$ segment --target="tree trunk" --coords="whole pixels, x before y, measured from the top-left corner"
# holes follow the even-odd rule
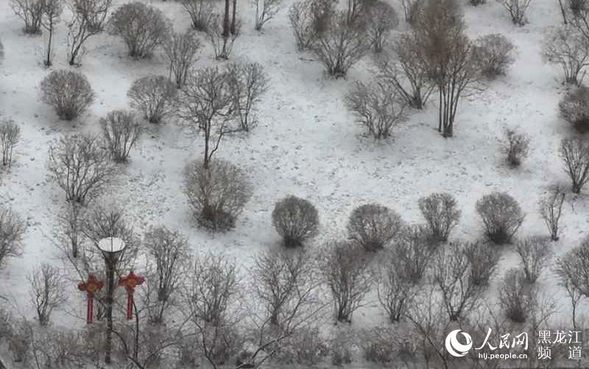
[[[236,20],[237,4],[237,0],[233,0],[232,17],[231,29],[231,33],[232,35],[236,35],[237,33]]]

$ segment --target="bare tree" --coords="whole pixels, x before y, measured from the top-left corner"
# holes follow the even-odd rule
[[[560,187],[554,187],[549,192],[549,193],[542,198],[539,203],[540,213],[550,233],[551,240],[556,242],[559,238],[559,224],[562,213],[562,208],[565,198],[565,194]]]
[[[30,285],[30,295],[31,301],[36,310],[38,321],[41,326],[45,326],[49,324],[51,315],[53,311],[64,303],[67,299],[65,282],[59,270],[55,267],[48,264],[43,264],[38,268],[36,268],[28,278]]]
[[[368,265],[362,252],[362,248],[352,243],[343,241],[331,244],[325,250],[325,255],[323,258],[323,264],[321,268],[325,281],[331,292],[334,305],[335,320],[339,322],[351,322],[352,316],[357,309],[362,306],[365,295],[369,292],[372,282],[368,272]]]
[[[62,242],[67,250],[70,250],[73,258],[78,258],[83,244],[83,221],[85,213],[83,208],[80,204],[73,202],[67,203],[65,209],[62,210],[58,216],[58,231]]]
[[[298,198],[294,196],[287,196],[276,203],[272,215],[272,223],[278,233],[282,236],[285,247],[292,247],[301,246],[303,242],[316,236],[318,232],[319,224],[319,216],[317,211],[313,204],[307,200]]]
[[[12,162],[14,148],[18,143],[20,139],[20,127],[15,123],[12,120],[7,119],[0,121],[0,149],[2,153],[2,165],[10,167]]]
[[[309,319],[310,315],[316,312],[317,299],[316,294],[320,283],[310,254],[304,251],[292,253],[276,249],[264,253],[256,258],[254,267],[252,272],[254,277],[253,288],[258,299],[257,303],[261,304],[264,311],[264,319],[268,319],[270,325],[284,332],[290,332],[298,328],[303,321]]]
[[[179,114],[191,128],[201,133],[204,140],[203,164],[206,169],[212,158],[219,148],[222,138],[231,131],[230,123],[235,119],[235,110],[234,97],[227,72],[216,67],[210,67],[198,71],[188,79],[187,85],[181,92],[180,99]]]
[[[528,136],[522,133],[519,133],[512,129],[505,129],[505,141],[503,145],[503,151],[506,156],[506,160],[508,164],[512,167],[516,167],[520,166],[523,160],[527,157],[529,150],[529,144],[530,140]]]
[[[589,63],[589,39],[582,34],[578,29],[571,25],[559,27],[553,30],[548,33],[544,42],[543,52],[545,59],[549,62],[560,66],[564,75],[565,83],[580,86],[585,76],[585,70]]]
[[[163,43],[169,36],[171,26],[170,22],[159,9],[139,2],[125,3],[113,13],[109,21],[109,33],[121,37],[127,46],[130,56],[134,58],[146,58],[150,56],[156,47]]]
[[[385,206],[377,204],[367,204],[356,207],[352,212],[348,221],[347,228],[349,238],[353,240],[363,247],[366,251],[376,251],[385,247],[401,232],[403,223],[399,214]]]
[[[171,39],[163,44],[163,48],[169,61],[169,73],[175,82],[178,89],[182,88],[184,85],[188,76],[189,71],[197,60],[197,53],[201,47],[200,41],[193,32],[188,31],[184,33],[174,33],[171,37]]]
[[[145,234],[143,243],[156,267],[154,277],[155,291],[157,295],[157,302],[154,307],[150,307],[149,315],[152,322],[162,323],[164,319],[164,314],[171,304],[182,283],[182,271],[189,254],[189,250],[186,238],[176,231],[169,230],[168,228],[162,226],[151,229]]]
[[[475,42],[476,46],[476,52],[481,65],[481,73],[486,77],[492,79],[500,75],[504,75],[509,65],[513,63],[514,60],[512,56],[514,47],[510,40],[501,34],[490,34],[477,38]]]
[[[41,24],[44,11],[44,0],[11,0],[10,4],[15,14],[23,20],[25,24],[24,32],[28,34],[41,34]]]
[[[252,195],[251,185],[242,170],[228,162],[220,160],[212,161],[207,167],[202,160],[195,160],[186,168],[186,194],[193,211],[195,219],[203,226],[214,231],[224,231],[233,228],[237,218]]]
[[[397,258],[393,251],[383,258],[379,266],[377,276],[377,285],[378,299],[381,306],[387,314],[388,318],[391,323],[399,322],[404,317],[411,302],[416,292],[416,286],[412,276],[405,272],[404,260]]]
[[[585,297],[589,297],[589,239],[584,239],[581,244],[573,248],[569,251],[557,261],[557,271],[560,277],[569,283]]]
[[[346,105],[348,109],[355,113],[358,122],[367,128],[370,135],[376,139],[384,139],[389,137],[393,129],[406,119],[405,112],[406,104],[399,94],[397,89],[390,84],[382,82],[374,82],[367,84],[357,81],[352,90],[346,96]]]
[[[165,116],[171,113],[177,93],[175,84],[165,77],[156,75],[152,75],[140,78],[133,83],[127,94],[130,100],[131,107],[141,112],[150,123],[160,123]]]
[[[213,13],[214,7],[214,2],[210,0],[182,0],[181,2],[183,7],[190,17],[192,22],[192,28],[199,31],[206,31],[210,24]]]
[[[255,29],[259,31],[262,29],[263,25],[273,18],[280,9],[281,4],[283,0],[254,0],[256,10],[255,25]]]
[[[48,32],[46,55],[44,62],[45,66],[48,67],[52,65],[52,61],[53,53],[52,46],[55,28],[56,24],[60,22],[60,17],[63,11],[63,5],[62,0],[43,0],[43,16],[41,22],[41,24]]]
[[[113,0],[70,0],[69,4],[72,14],[72,19],[67,23],[68,31],[68,61],[70,65],[81,65],[81,56],[85,53],[84,46],[85,42],[92,36],[101,32],[109,10]]]
[[[561,141],[560,152],[566,171],[570,178],[572,183],[572,191],[578,195],[587,181],[589,181],[589,145],[585,144],[583,140],[579,138],[566,138]]]
[[[225,363],[228,358],[234,354],[236,335],[234,329],[237,319],[234,310],[238,295],[239,284],[236,265],[221,256],[209,255],[196,259],[193,263],[185,289],[183,297],[188,317],[194,326],[199,348],[209,363],[215,368]]]
[[[237,22],[235,26],[235,32],[230,32],[225,30],[225,19],[218,14],[214,13],[210,15],[210,21],[206,31],[209,40],[213,48],[215,58],[219,60],[228,60],[232,51],[234,43],[239,35],[240,22]],[[227,2],[230,0],[224,0]]]
[[[245,64],[232,64],[227,67],[227,70],[230,88],[232,90],[234,109],[239,121],[239,129],[247,132],[257,124],[255,113],[256,105],[261,101],[261,96],[267,91],[269,79],[262,66],[257,63],[247,63]]]
[[[509,243],[514,235],[520,227],[525,217],[517,201],[507,193],[494,192],[479,199],[476,204],[476,209],[480,216],[486,230],[487,237],[493,242],[497,244],[502,244]]]
[[[378,0],[369,6],[366,13],[367,21],[367,30],[371,45],[372,45],[374,52],[379,53],[383,51],[385,41],[392,30],[398,26],[399,20],[396,12],[394,8],[386,2]]]
[[[58,142],[50,147],[48,164],[50,176],[66,192],[66,200],[83,204],[98,195],[110,181],[114,173],[107,153],[97,138],[92,136],[73,135],[62,137]]]
[[[60,119],[67,120],[73,120],[83,113],[94,101],[95,95],[86,77],[79,72],[66,70],[55,70],[42,80],[40,87],[42,95],[41,96],[42,101],[47,104],[53,106]]]
[[[311,45],[311,49],[314,53],[322,62],[326,68],[328,75],[337,78],[345,77],[349,69],[365,55],[368,50],[369,43],[365,31],[356,24],[348,21],[348,15],[344,12],[335,12],[327,21],[326,29],[321,33]]]
[[[410,225],[403,228],[392,249],[393,256],[396,261],[395,263],[398,273],[405,279],[415,285],[422,281],[432,258],[434,249],[430,240],[430,235],[426,227],[419,225]]]
[[[570,251],[569,253],[564,255],[564,257],[558,259],[555,270],[560,280],[560,285],[566,290],[570,300],[572,312],[571,316],[573,327],[573,329],[577,329],[577,313],[578,305],[583,297],[586,297],[576,285],[576,279],[572,280],[577,276],[573,273],[576,273],[575,266],[576,261],[573,259],[576,257],[574,251]]]
[[[478,302],[481,296],[481,290],[480,286],[475,284],[472,277],[469,259],[465,251],[467,246],[459,242],[451,242],[440,250],[439,254],[434,259],[433,270],[434,282],[441,292],[442,300],[449,318],[452,321],[458,321],[472,310]]]
[[[465,244],[464,251],[469,262],[470,266],[470,275],[471,281],[475,286],[486,287],[489,283],[491,277],[495,271],[499,258],[499,254],[495,248],[488,244],[483,242],[473,242],[475,243]]]
[[[526,13],[530,5],[532,0],[502,0],[503,4],[505,8],[509,14],[513,23],[518,26],[524,26],[527,22]]]
[[[480,74],[480,64],[473,44],[464,33],[464,24],[459,4],[456,0],[428,0],[424,6],[417,20],[416,29],[417,39],[425,55],[430,75],[437,87],[439,98],[439,119],[438,130],[446,137],[452,137],[454,133],[454,125],[459,101],[467,89],[473,87],[479,80]]]
[[[454,197],[447,193],[433,193],[428,196],[420,198],[419,203],[420,210],[430,230],[433,240],[437,241],[446,242],[452,229],[458,224],[460,218],[461,212],[457,207],[457,203]]]
[[[546,265],[551,252],[545,238],[541,237],[530,237],[520,240],[516,245],[516,251],[520,257],[521,262],[527,283],[535,283]]]
[[[0,268],[5,265],[7,258],[19,256],[21,253],[22,248],[21,241],[26,228],[25,224],[18,215],[11,210],[4,208],[0,208]]]
[[[410,32],[402,34],[394,40],[390,56],[383,56],[379,61],[380,75],[387,83],[391,83],[410,107],[417,109],[422,109],[425,105],[435,86],[431,80],[425,52],[420,46],[414,33]]]
[[[131,150],[142,133],[142,128],[137,121],[133,113],[123,110],[116,110],[108,113],[106,117],[101,119],[101,124],[106,143],[115,162],[126,162],[129,156]]]
[[[525,275],[523,271],[518,269],[512,268],[507,271],[504,277],[502,285],[500,289],[499,300],[500,305],[503,309],[506,317],[516,323],[523,323],[527,321],[534,309],[537,299],[536,292],[533,285],[527,283]]]

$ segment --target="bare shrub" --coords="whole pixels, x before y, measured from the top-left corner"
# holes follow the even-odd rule
[[[280,9],[282,1],[280,0],[254,0],[256,10],[255,25],[255,29],[259,31],[262,29],[263,25],[273,18]]]
[[[514,268],[507,271],[504,277],[499,296],[499,302],[507,318],[516,323],[522,323],[526,322],[533,311],[536,300],[536,294],[532,285],[527,283],[524,271]]]
[[[255,278],[253,285],[256,296],[264,311],[264,319],[268,321],[271,326],[288,334],[296,329],[316,311],[314,294],[319,286],[318,280],[311,255],[305,252],[288,253],[282,250],[271,250],[257,257],[252,273]]]
[[[236,28],[234,32],[226,32],[225,29],[223,17],[219,14],[213,13],[210,17],[210,21],[206,31],[206,33],[213,49],[215,58],[219,60],[225,60],[229,59],[234,44],[240,34],[239,30],[241,26],[240,22],[236,23]]]
[[[50,73],[41,83],[41,98],[43,102],[54,107],[59,118],[65,120],[73,120],[83,113],[94,101],[95,95],[86,77],[79,72],[66,70],[57,70]]]
[[[169,68],[170,76],[173,76],[177,88],[181,89],[184,85],[188,76],[189,71],[197,59],[197,53],[201,47],[200,41],[193,32],[189,31],[183,33],[173,33],[170,40],[166,41],[162,46],[169,61]]]
[[[510,40],[501,34],[490,34],[478,38],[475,43],[476,47],[476,52],[481,63],[481,73],[486,77],[492,79],[506,73],[506,69],[514,62],[513,55],[514,46]]]
[[[73,16],[71,20],[67,25],[68,29],[68,61],[70,65],[80,65],[82,56],[85,52],[84,43],[92,36],[101,32],[109,10],[112,4],[112,0],[71,0],[69,3]]]
[[[324,0],[302,0],[294,3],[289,10],[289,17],[293,30],[297,44],[298,49],[301,51],[310,48],[314,41],[327,30],[328,24],[334,13],[334,5],[332,1]]]
[[[25,22],[24,32],[28,34],[41,34],[41,24],[44,12],[44,0],[11,0],[10,4],[15,14]]]
[[[369,43],[365,31],[356,24],[349,22],[346,13],[337,12],[328,18],[326,29],[312,42],[311,49],[316,56],[321,60],[325,67],[329,76],[337,78],[345,77],[349,69],[365,55],[368,50]]]
[[[36,268],[28,278],[30,285],[30,298],[36,312],[40,326],[46,326],[49,324],[51,315],[54,309],[58,308],[67,300],[65,284],[63,277],[58,269],[48,264],[43,264],[38,268]]]
[[[502,2],[505,8],[510,16],[513,23],[518,26],[524,26],[527,22],[526,13],[530,5],[532,0],[503,0]]]
[[[427,224],[433,240],[436,241],[446,242],[452,229],[458,224],[460,218],[461,212],[457,207],[456,199],[451,194],[445,193],[433,193],[428,196],[420,198],[419,203],[420,210]]]
[[[579,194],[585,184],[589,179],[589,145],[585,144],[583,140],[579,138],[566,138],[561,141],[560,153],[565,167],[565,170],[572,182],[572,192]]]
[[[189,250],[186,238],[176,231],[173,231],[163,226],[151,228],[145,235],[143,244],[150,256],[151,261],[155,264],[154,280],[152,283],[157,296],[156,301],[153,305],[149,307],[149,312],[150,321],[157,323],[162,323],[164,319],[164,314],[174,301],[174,297],[178,291],[182,283],[182,271],[189,254]]]
[[[191,129],[202,134],[204,142],[203,163],[206,168],[221,145],[222,138],[232,130],[231,123],[235,120],[237,112],[235,110],[235,96],[232,90],[229,76],[226,71],[215,67],[200,70],[190,77],[186,86],[181,92],[178,116],[184,119]]]
[[[167,78],[163,76],[152,75],[140,78],[134,82],[127,94],[130,100],[131,107],[141,112],[150,123],[160,123],[164,117],[171,113],[177,93],[176,86]]]
[[[30,323],[25,319],[23,319],[16,323],[12,329],[12,333],[8,339],[8,350],[12,353],[13,361],[19,363],[28,363],[29,356],[31,349],[32,337],[33,331]]]
[[[396,252],[391,252],[387,257],[383,258],[379,266],[377,276],[377,285],[378,299],[381,306],[385,311],[390,322],[395,323],[401,321],[405,314],[408,306],[412,301],[415,291],[415,279],[411,274],[406,272],[405,260],[396,257]]]
[[[496,249],[492,247],[489,244],[481,242],[475,242],[470,244],[466,244],[464,250],[465,253],[470,265],[470,272],[471,282],[476,286],[481,286],[483,287],[488,285],[489,281],[495,270],[499,259],[499,255]]]
[[[11,210],[4,208],[0,208],[0,268],[5,265],[8,258],[12,257],[16,257],[20,255],[22,251],[22,246],[21,242],[26,228],[25,224],[18,215]]]
[[[267,91],[269,79],[262,66],[257,63],[247,63],[245,64],[230,64],[227,68],[229,87],[232,92],[234,109],[239,121],[239,130],[248,131],[257,125],[257,122],[255,114],[256,106],[260,101],[263,94]]]
[[[551,189],[547,195],[543,196],[539,203],[539,212],[547,227],[550,233],[551,240],[556,242],[559,238],[559,224],[562,213],[562,208],[565,198],[565,194],[559,186]]]
[[[516,200],[507,193],[494,192],[479,199],[476,204],[476,209],[480,216],[485,228],[487,237],[496,244],[505,244],[510,242],[513,236],[517,231],[523,222],[525,216]]]
[[[376,327],[369,330],[364,330],[361,335],[361,341],[360,345],[362,350],[362,355],[366,361],[381,364],[388,364],[394,362],[396,358],[396,345],[394,344],[397,340],[397,337],[393,329],[389,327]]]
[[[517,242],[516,247],[516,251],[520,257],[521,262],[527,283],[535,283],[548,261],[551,251],[548,243],[546,239],[542,237],[528,237]]]
[[[546,60],[551,63],[560,66],[564,75],[565,83],[571,84],[579,86],[581,85],[585,75],[585,70],[589,63],[589,41],[578,29],[573,26],[568,26],[564,25],[551,31],[547,34],[544,42],[543,53]]]
[[[186,194],[193,211],[195,219],[204,227],[215,231],[221,231],[228,230],[234,227],[235,221],[252,194],[251,186],[245,175],[239,168],[228,162],[221,160],[215,160],[205,167],[202,160],[196,160],[187,166],[186,175]]]
[[[314,367],[321,363],[328,354],[328,348],[322,336],[318,327],[304,327],[280,342],[280,346],[275,354],[275,361],[281,364],[298,365],[306,367]]]
[[[587,1],[588,0],[568,0],[567,3],[568,7],[570,11],[574,17],[578,17],[582,15],[583,11],[588,9],[589,7]]]
[[[285,247],[294,247],[301,246],[307,240],[315,237],[318,232],[319,224],[319,216],[317,211],[313,204],[307,200],[292,196],[287,196],[276,203],[272,215],[272,222],[274,227],[283,239]]]
[[[2,153],[2,165],[5,166],[10,167],[12,162],[14,148],[18,143],[20,139],[20,127],[15,123],[12,120],[6,119],[0,122],[0,149]]]
[[[391,135],[394,128],[404,121],[405,117],[404,111],[406,106],[405,102],[399,95],[397,90],[391,84],[380,82],[374,82],[367,84],[357,81],[352,90],[346,96],[346,104],[349,110],[355,113],[358,122],[367,128],[370,135],[376,139],[382,139],[387,138]]]
[[[528,136],[522,133],[519,133],[514,130],[510,129],[505,129],[505,141],[503,144],[503,151],[506,156],[506,160],[509,166],[513,167],[517,167],[521,165],[522,161],[526,158],[529,152],[529,144],[530,140]]]
[[[426,58],[425,50],[421,49],[415,34],[412,32],[402,34],[393,41],[392,50],[393,55],[380,58],[378,64],[380,71],[380,75],[386,82],[391,83],[408,105],[416,109],[422,109],[425,105],[434,88]]]
[[[366,18],[367,16],[367,31],[370,42],[373,48],[374,52],[378,53],[382,51],[386,40],[391,31],[398,26],[399,22],[398,16],[394,8],[386,2],[378,0],[370,5],[367,11]]]
[[[234,355],[237,348],[235,328],[233,326],[236,322],[236,316],[232,306],[237,302],[239,284],[236,265],[221,256],[206,255],[195,259],[192,265],[183,295],[183,299],[185,304],[188,318],[196,330],[196,340],[199,349],[213,367],[224,364],[230,357]]]
[[[83,221],[85,213],[83,207],[74,202],[66,204],[66,207],[58,215],[58,233],[60,236],[60,241],[67,252],[71,252],[72,257],[76,259],[79,255],[83,244]]]
[[[405,21],[411,25],[415,25],[416,19],[424,4],[425,0],[401,0],[401,5],[403,9]]]
[[[569,283],[585,297],[589,297],[589,239],[584,239],[581,244],[573,248],[557,261],[557,268],[556,270],[559,275],[565,282]]]
[[[475,284],[471,274],[473,270],[470,266],[470,261],[465,252],[468,246],[458,242],[451,242],[443,248],[442,248],[436,258],[434,258],[433,271],[434,282],[441,292],[442,296],[442,300],[449,318],[452,321],[458,321],[462,317],[473,309],[479,300],[481,295],[481,289],[479,285]]]
[[[429,231],[426,227],[419,225],[412,225],[403,227],[392,250],[393,256],[395,260],[396,269],[402,278],[415,285],[422,281],[429,265],[434,251]]]
[[[561,116],[577,130],[581,133],[589,132],[589,88],[582,86],[567,92],[560,102],[559,107]]]
[[[109,20],[108,24],[109,34],[121,37],[127,46],[130,56],[134,58],[147,58],[153,53],[154,49],[165,41],[169,37],[169,33],[171,26],[170,22],[159,9],[139,2],[132,2],[124,4],[115,11]]]
[[[350,239],[355,241],[367,251],[376,251],[381,249],[388,245],[401,231],[403,223],[401,217],[393,210],[385,206],[377,204],[366,204],[355,208],[352,212],[348,221],[347,228],[348,234]]]
[[[66,200],[83,204],[100,194],[103,189],[110,181],[114,173],[114,169],[109,159],[109,155],[96,137],[79,135],[63,136],[58,142],[50,147],[48,166],[50,177],[66,192]]]
[[[107,114],[107,116],[100,121],[105,139],[113,159],[116,162],[126,162],[129,156],[131,150],[142,133],[142,128],[137,121],[133,113],[123,110],[116,110]]]
[[[368,265],[361,248],[353,243],[345,242],[337,242],[330,245],[326,248],[321,269],[326,283],[330,290],[334,305],[335,320],[339,322],[351,322],[353,313],[362,305],[365,295],[368,293],[372,283],[368,271]]]
[[[182,0],[181,3],[186,12],[188,13],[191,19],[192,28],[198,31],[207,31],[210,24],[214,9],[214,2],[210,0]]]

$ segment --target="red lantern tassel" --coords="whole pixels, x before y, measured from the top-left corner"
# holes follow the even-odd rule
[[[91,324],[93,320],[93,298],[92,296],[88,296],[87,303],[87,324]]]
[[[127,320],[132,320],[133,301],[133,296],[130,292],[128,295],[127,304]]]

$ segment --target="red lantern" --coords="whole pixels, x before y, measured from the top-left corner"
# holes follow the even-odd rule
[[[143,276],[139,276],[135,274],[131,271],[128,275],[120,278],[119,282],[119,286],[124,286],[127,292],[127,319],[130,320],[132,319],[133,305],[133,294],[137,286],[143,284],[144,280],[145,280]]]
[[[85,291],[87,295],[87,324],[92,323],[93,319],[93,304],[94,296],[103,286],[103,281],[97,279],[95,275],[89,274],[87,282],[82,282],[78,284],[78,289],[81,291]]]

